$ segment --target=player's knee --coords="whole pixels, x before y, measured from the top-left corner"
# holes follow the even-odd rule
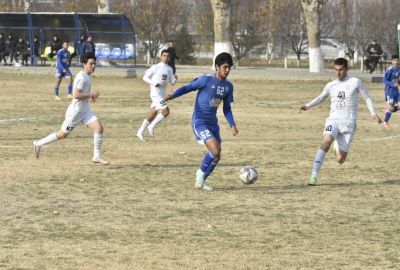
[[[339,155],[338,157],[337,155],[337,161],[339,164],[343,164],[345,162],[346,158],[345,154],[343,157],[343,155]]]
[[[331,142],[327,141],[324,141],[321,146],[320,148],[325,152],[328,152],[331,145]]]
[[[58,133],[56,134],[58,139],[63,139],[68,138],[66,137],[70,134],[69,133],[61,131],[58,131],[60,132],[56,132]]]
[[[161,112],[164,117],[167,117],[168,116],[170,112],[169,109],[166,109]]]

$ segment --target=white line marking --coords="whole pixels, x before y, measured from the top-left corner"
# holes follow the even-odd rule
[[[32,148],[32,145],[4,145],[0,145],[0,148]],[[71,148],[86,147],[90,147],[90,145],[79,145],[63,146],[58,146],[54,145],[56,146],[50,146],[53,148]],[[46,147],[45,145],[44,147]]]
[[[386,137],[376,138],[364,139],[360,141],[373,141],[388,140],[398,138],[400,138],[400,135],[396,135],[394,136],[390,136]]]
[[[36,119],[31,117],[29,118],[18,118],[4,119],[0,119],[0,123],[6,123],[11,122],[22,121]]]

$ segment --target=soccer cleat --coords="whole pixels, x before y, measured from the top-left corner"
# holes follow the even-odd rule
[[[57,101],[62,99],[58,96],[55,96],[55,100],[57,100]]]
[[[140,140],[144,142],[145,142],[145,140],[143,134],[138,132],[137,134],[136,132],[136,135],[139,139]]]
[[[206,180],[205,182],[204,180],[202,189],[207,191],[211,191],[214,189],[206,183]]]
[[[195,187],[199,189],[203,189],[204,185],[204,179],[205,173],[200,170],[202,169],[198,169],[196,172],[196,178]]]
[[[150,136],[154,138],[154,127],[150,125],[147,127],[147,128],[150,135]]]
[[[35,156],[38,160],[40,154],[41,148],[41,147],[37,145],[37,141],[33,141],[33,147],[35,155]]]
[[[103,159],[99,157],[100,158],[93,158],[92,161],[95,165],[109,165],[109,162],[105,160],[103,160]]]
[[[70,99],[72,99],[74,97],[70,94],[68,94],[67,98]]]
[[[315,186],[317,182],[317,176],[311,176],[308,182],[308,185],[311,186]]]
[[[385,122],[382,124],[382,127],[385,129],[390,129],[391,127],[391,125],[389,123]]]

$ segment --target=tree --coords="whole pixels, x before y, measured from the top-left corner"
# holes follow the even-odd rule
[[[98,13],[110,13],[110,11],[112,7],[112,0],[99,0],[97,1],[98,3]]]
[[[262,42],[262,38],[260,35],[260,25],[259,16],[256,15],[260,12],[261,4],[261,0],[257,0],[249,1],[247,5],[243,5],[243,1],[233,0],[232,3],[232,26],[230,30],[230,38],[235,55],[236,59],[236,65],[238,65],[241,58],[247,56],[249,52],[254,46],[259,44]]]
[[[309,48],[309,68],[310,72],[324,72],[324,65],[323,56],[320,45],[320,20],[322,9],[324,4],[324,0],[303,0],[301,1],[306,23],[307,27],[308,40]]]
[[[159,50],[163,44],[167,42],[169,38],[175,34],[179,25],[181,25],[184,18],[183,13],[183,3],[179,0],[137,0],[133,1],[115,0],[113,7],[113,11],[123,13],[130,19],[134,26],[136,32],[149,57],[147,59],[147,63],[150,64],[150,59],[154,63]]]
[[[97,12],[98,4],[97,0],[87,0],[83,1],[77,0],[69,0],[63,2],[63,11],[66,12]]]
[[[180,63],[185,64],[190,63],[193,61],[193,57],[191,55],[194,51],[193,46],[193,42],[191,37],[186,26],[184,24],[176,34],[174,40],[175,47],[180,59]]]
[[[222,52],[226,52],[232,54],[232,43],[230,39],[231,19],[231,14],[232,0],[211,0],[212,8],[214,16],[214,57]]]

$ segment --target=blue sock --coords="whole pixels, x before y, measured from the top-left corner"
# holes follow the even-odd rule
[[[55,87],[54,90],[56,96],[60,95],[59,94],[59,87]]]
[[[203,162],[202,160],[202,164],[200,168],[203,171],[201,172],[205,172],[207,171],[210,164],[213,160],[215,158],[210,151],[204,156]]]
[[[210,163],[208,167],[206,173],[205,171],[205,175],[204,179],[206,179],[213,171],[217,165],[218,163],[213,161],[213,162]]]
[[[68,94],[71,95],[72,93],[72,84],[68,84]]]
[[[388,123],[388,122],[391,117],[392,112],[390,110],[386,110],[385,119],[384,117],[384,122]]]

